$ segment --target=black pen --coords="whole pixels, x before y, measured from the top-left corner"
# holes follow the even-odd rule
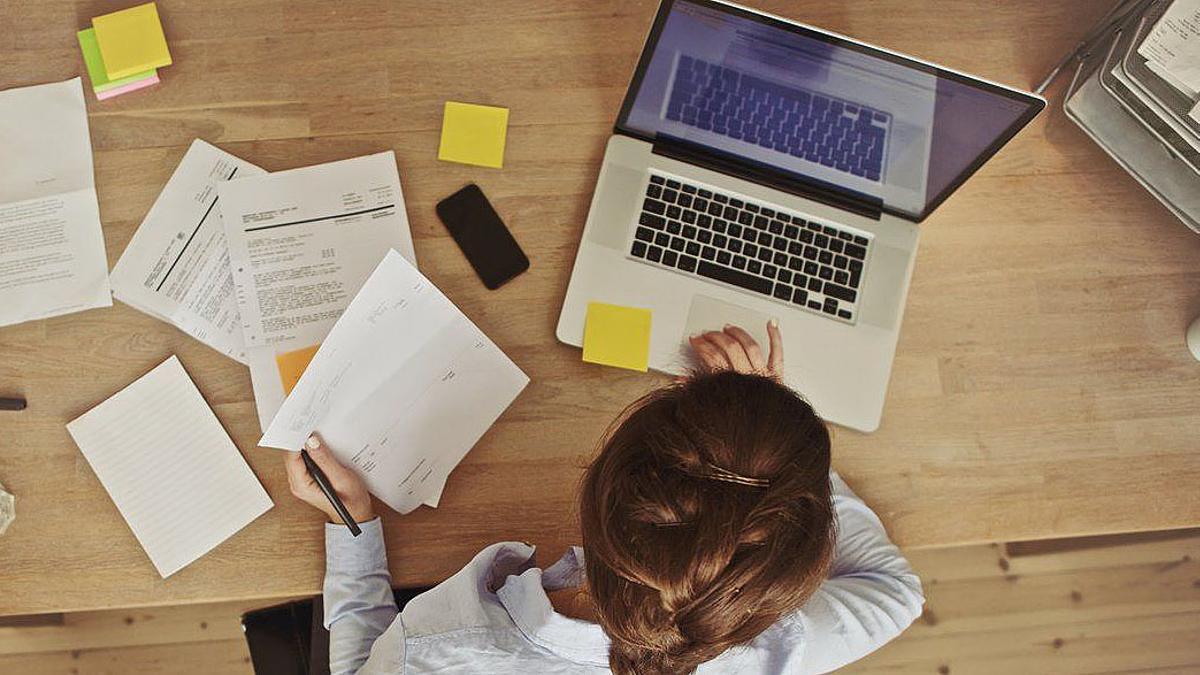
[[[27,404],[26,400],[22,398],[0,398],[0,410],[11,411],[18,411],[26,409]]]
[[[361,529],[333,488],[327,477],[306,450],[302,449],[300,453],[307,469],[326,497],[344,523],[349,529],[352,535],[357,538],[361,533]]]

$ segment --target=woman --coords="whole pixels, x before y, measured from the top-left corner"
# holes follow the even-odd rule
[[[704,371],[636,401],[613,426],[585,475],[580,496],[582,544],[546,570],[535,566],[532,547],[512,542],[489,546],[459,573],[409,602],[399,616],[392,597],[381,527],[366,489],[354,473],[338,464],[315,436],[309,439],[310,454],[324,469],[364,532],[355,539],[340,525],[326,525],[325,623],[329,630],[332,673],[616,673],[620,675],[672,675],[690,673],[805,673],[830,671],[866,655],[900,633],[920,614],[923,598],[919,580],[888,538],[878,518],[830,469],[830,438],[826,427],[804,400],[779,383],[783,358],[778,328],[772,321],[768,358],[747,332],[734,326],[690,339]],[[298,457],[288,457],[288,479],[295,496],[337,518]]]

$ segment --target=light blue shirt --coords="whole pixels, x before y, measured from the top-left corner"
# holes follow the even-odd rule
[[[533,547],[520,543],[498,543],[483,550],[462,570],[429,591],[411,600],[400,614],[393,600],[381,524],[379,519],[363,524],[361,537],[352,538],[343,525],[326,527],[325,625],[330,629],[330,654],[332,675],[361,674],[475,673],[504,674],[607,673],[609,640],[599,625],[556,614],[546,592],[578,586],[583,579],[583,552],[577,547],[544,571],[536,566]],[[878,517],[834,473],[833,480],[838,536],[830,577],[801,609],[777,622],[746,645],[731,649],[700,667],[696,673],[825,673],[861,658],[901,633],[920,615],[924,600],[919,580],[887,535]]]

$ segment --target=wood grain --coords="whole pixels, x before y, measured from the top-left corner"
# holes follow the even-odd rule
[[[507,539],[539,543],[548,559],[576,540],[573,488],[601,430],[625,404],[663,379],[584,365],[576,350],[555,342],[553,330],[607,136],[656,4],[650,1],[460,2],[294,2],[282,0],[162,0],[159,5],[175,61],[156,88],[89,106],[99,197],[110,264],[115,261],[193,137],[203,138],[272,171],[395,149],[422,269],[531,376],[533,383],[451,477],[440,509],[384,518],[396,582],[424,585],[445,578],[487,543]],[[926,222],[882,428],[873,436],[837,429],[835,465],[880,513],[900,544],[916,547],[1196,526],[1200,521],[1197,385],[1200,369],[1183,346],[1183,329],[1200,311],[1200,241],[1182,226],[1053,108],[1041,116]],[[0,391],[26,395],[30,409],[0,417],[0,478],[18,497],[18,520],[0,542],[0,615],[310,595],[318,590],[323,564],[319,515],[289,498],[278,452],[255,448],[258,433],[247,371],[166,325],[119,304],[111,308],[0,329]],[[173,353],[179,357],[277,504],[272,511],[168,582],[159,579],[63,426]],[[763,8],[1020,87],[1036,82],[1106,8],[1088,0],[917,2],[859,0],[839,3],[763,2]],[[95,15],[128,4],[122,0],[11,0],[0,7],[0,88],[67,78],[82,71],[73,33]],[[483,289],[433,213],[434,203],[470,180],[481,184],[533,262],[531,270],[496,293]],[[512,109],[505,169],[489,170],[436,161],[442,102],[449,99],[504,105]]]

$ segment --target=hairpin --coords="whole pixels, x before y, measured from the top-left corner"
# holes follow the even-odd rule
[[[696,477],[711,480],[753,487],[766,488],[770,486],[770,480],[765,478],[759,478],[744,476],[710,463],[708,463],[706,472],[690,474]]]

